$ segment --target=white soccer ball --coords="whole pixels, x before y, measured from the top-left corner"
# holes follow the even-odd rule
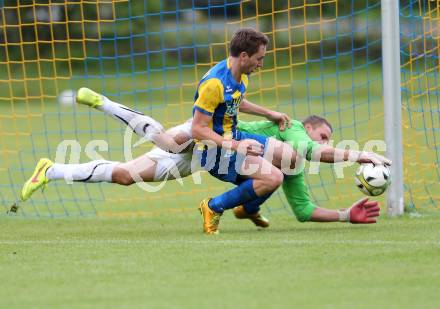
[[[70,89],[65,89],[67,90],[63,90],[58,96],[58,103],[62,106],[66,107],[70,107],[74,105],[76,101],[76,93],[74,90]]]
[[[356,172],[355,177],[355,182],[357,187],[365,194],[371,196],[376,196],[381,194],[385,192],[390,183],[390,170],[388,166],[382,165],[374,165],[371,163],[364,163],[359,166]]]

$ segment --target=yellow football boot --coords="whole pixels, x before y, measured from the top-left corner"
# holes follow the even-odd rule
[[[33,193],[40,188],[44,188],[50,180],[46,176],[47,169],[53,165],[52,161],[46,158],[41,158],[38,162],[32,175],[26,182],[23,187],[21,193],[21,201],[25,201],[30,198]]]
[[[219,234],[218,227],[222,213],[217,213],[210,209],[208,205],[208,204],[211,199],[212,198],[208,198],[203,200],[202,200],[199,206],[199,209],[203,218],[204,223],[203,224],[203,229],[204,233],[209,234]]]
[[[87,105],[93,108],[103,105],[103,97],[101,94],[97,93],[90,89],[85,87],[81,87],[77,92],[76,99],[77,103]]]
[[[256,226],[260,227],[265,228],[269,227],[269,220],[263,216],[259,213],[253,214],[251,215],[247,213],[242,205],[238,206],[233,209],[234,214],[237,219],[248,219],[252,221]]]

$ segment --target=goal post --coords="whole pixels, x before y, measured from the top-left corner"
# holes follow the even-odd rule
[[[402,134],[401,98],[400,57],[399,4],[399,0],[385,0],[381,2],[382,45],[383,90],[384,110],[384,118],[385,140],[387,147],[387,155],[392,161],[391,177],[392,181],[387,193],[387,214],[393,216],[398,215],[402,215],[404,211],[403,182],[403,157]]]

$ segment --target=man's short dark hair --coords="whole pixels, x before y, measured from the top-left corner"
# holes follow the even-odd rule
[[[231,40],[230,45],[230,55],[234,57],[238,57],[242,52],[246,52],[249,56],[249,57],[256,53],[259,49],[261,45],[266,46],[269,41],[266,35],[262,33],[251,28],[242,28],[235,32]]]
[[[302,122],[305,127],[306,124],[310,124],[314,128],[323,124],[327,125],[330,129],[332,133],[333,131],[333,129],[331,125],[325,118],[315,115],[310,115],[312,116],[308,116],[305,120],[304,118],[303,122]]]

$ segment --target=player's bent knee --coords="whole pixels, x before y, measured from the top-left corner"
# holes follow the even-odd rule
[[[277,187],[281,186],[284,180],[284,174],[279,170],[277,170],[275,178],[275,180]]]
[[[282,184],[284,176],[283,175],[281,171],[277,169],[276,169],[271,172],[271,173],[266,179],[266,186],[272,191],[274,191]]]
[[[129,172],[129,171],[126,170],[121,168],[115,168],[113,172],[112,177],[113,182],[118,184],[127,186],[132,184],[135,182]]]

